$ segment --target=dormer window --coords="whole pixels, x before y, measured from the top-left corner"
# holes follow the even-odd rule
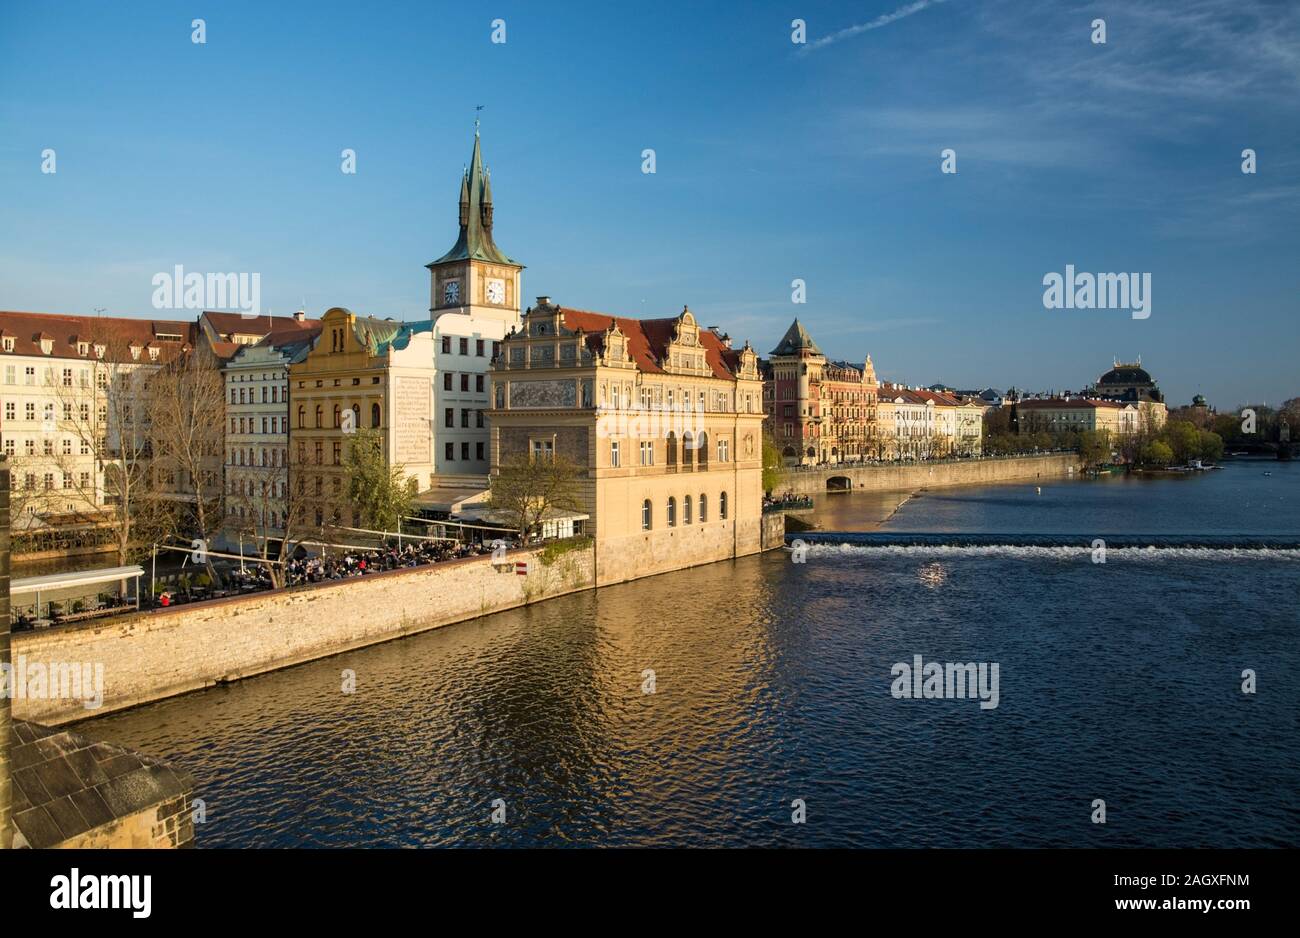
[[[150,360],[155,361],[158,359],[159,349],[155,347],[150,347],[148,350]]]
[[[106,349],[104,345],[100,344],[96,344],[94,347],[95,355],[97,359],[103,359]]]
[[[89,343],[78,341],[77,346],[78,354],[84,357],[88,354],[89,348]]]
[[[138,360],[140,355],[141,347],[134,345],[130,346],[130,352],[133,360]]]
[[[42,353],[48,355],[52,354],[53,344],[53,340],[48,338],[41,338],[39,342]]]
[[[6,352],[13,352],[15,347],[15,341],[13,336],[3,336],[3,350]]]

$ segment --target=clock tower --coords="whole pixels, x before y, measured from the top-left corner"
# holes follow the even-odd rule
[[[476,128],[470,165],[463,173],[459,201],[459,236],[452,248],[438,259],[426,265],[431,275],[431,313],[436,320],[441,313],[461,313],[480,318],[495,319],[511,325],[517,324],[520,316],[521,274],[523,267],[498,248],[493,237],[494,212],[489,171],[483,169],[479,135]]]

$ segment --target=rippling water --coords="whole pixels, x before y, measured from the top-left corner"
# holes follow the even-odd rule
[[[1300,846],[1300,616],[1300,562],[1256,551],[1116,550],[1100,565],[1082,547],[1028,551],[1009,536],[1004,547],[820,546],[798,565],[783,551],[575,595],[91,721],[82,731],[174,760],[195,774],[208,811],[199,846],[776,845],[855,846]],[[1250,465],[1194,478],[1142,483],[1110,482],[952,490],[911,499],[887,523],[886,531],[1073,533],[1271,534],[1300,532],[1300,471],[1272,464],[1267,478]],[[896,700],[890,695],[891,667],[920,653],[926,660],[998,662],[999,706],[983,711],[976,700]],[[1258,694],[1239,691],[1244,668],[1258,671]],[[1095,798],[1106,800],[1108,824],[1089,823]],[[344,668],[357,671],[357,693],[339,692]],[[793,799],[807,803],[807,824],[791,824]],[[494,799],[504,799],[507,824],[490,823]],[[644,669],[655,670],[655,693],[643,693]]]

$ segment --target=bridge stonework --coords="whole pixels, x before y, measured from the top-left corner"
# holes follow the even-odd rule
[[[775,491],[803,495],[814,495],[831,491],[912,491],[925,488],[1062,478],[1078,472],[1078,457],[1072,453],[1054,453],[1041,455],[911,463],[825,466],[804,470],[787,470]]]

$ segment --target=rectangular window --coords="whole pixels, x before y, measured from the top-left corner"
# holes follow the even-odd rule
[[[468,338],[459,338],[459,355],[468,355]]]
[[[451,339],[447,336],[443,336],[441,339],[441,350],[443,354],[451,354]]]
[[[469,460],[470,444],[469,442],[462,442],[461,447],[461,456],[462,460]]]
[[[476,428],[484,428],[485,426],[484,410],[476,410]]]
[[[485,460],[485,444],[481,441],[476,443],[476,459],[480,461]]]
[[[463,392],[468,392],[469,388],[469,376],[466,372],[460,375],[460,390]]]
[[[533,460],[542,459],[554,460],[554,445],[552,440],[532,440],[531,452]]]
[[[444,390],[449,391],[453,390],[453,374],[450,372],[445,372],[443,382]]]
[[[445,459],[449,461],[454,461],[455,456],[454,443],[450,442],[445,444]]]
[[[454,408],[445,408],[444,415],[444,422],[446,428],[454,428]]]
[[[485,341],[480,339],[476,341],[476,355],[479,357],[484,357],[485,353]]]
[[[478,393],[483,393],[485,389],[485,377],[481,374],[475,375],[475,391]]]
[[[461,409],[461,428],[469,428],[470,424],[470,413],[469,409]]]
[[[652,441],[642,441],[640,444],[640,464],[643,466],[654,466],[654,445]]]
[[[611,441],[610,448],[610,464],[611,468],[620,468],[620,445],[618,441]]]

